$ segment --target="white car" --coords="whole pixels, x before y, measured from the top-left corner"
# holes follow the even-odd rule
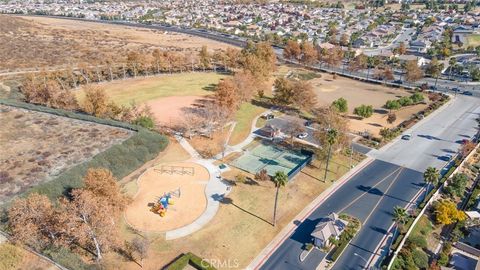
[[[297,138],[302,139],[306,138],[307,136],[308,138],[308,133],[304,132],[299,134],[298,133]]]

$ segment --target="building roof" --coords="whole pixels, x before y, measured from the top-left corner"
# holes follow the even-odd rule
[[[348,223],[348,222],[341,219],[340,219],[336,213],[331,213],[328,217],[319,222],[316,226],[314,230],[311,234],[312,237],[323,240],[327,240],[332,236],[339,236],[343,231]]]

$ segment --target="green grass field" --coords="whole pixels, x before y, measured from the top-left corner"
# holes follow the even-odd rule
[[[248,102],[246,102],[241,105],[239,110],[236,114],[235,119],[237,122],[235,127],[229,140],[229,145],[234,145],[239,143],[246,139],[250,132],[251,126],[253,121],[255,117],[266,111],[266,109],[262,107],[254,105]]]
[[[468,37],[467,39],[468,41],[466,45],[467,46],[471,46],[475,47],[480,46],[480,34],[473,34],[469,36]]]
[[[213,73],[187,73],[168,75],[164,75],[153,77],[130,79],[117,81],[101,84],[106,90],[111,99],[116,103],[127,105],[134,101],[138,104],[161,97],[180,96],[201,96],[211,94],[214,87],[220,80],[226,77],[226,75],[211,72]],[[79,90],[76,95],[80,102],[83,98],[84,94],[82,90]]]

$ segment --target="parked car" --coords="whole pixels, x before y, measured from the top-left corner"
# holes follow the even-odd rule
[[[456,88],[452,88],[452,91],[455,92],[460,92],[460,89]]]
[[[430,85],[430,90],[437,90],[437,87],[432,85],[431,87]]]
[[[407,141],[411,139],[412,137],[412,135],[410,134],[406,134],[402,135],[401,139],[403,140],[407,140]]]
[[[304,132],[299,134],[298,133],[297,138],[302,139],[306,138],[307,136],[308,138],[308,133]]]
[[[474,94],[470,91],[463,91],[462,94],[464,95],[471,96]]]
[[[305,121],[304,125],[307,127],[311,127],[312,126],[314,122],[309,120],[307,121]]]
[[[401,80],[394,80],[393,83],[399,84],[403,84],[403,81]]]
[[[275,118],[276,117],[272,114],[268,114],[264,115],[264,117],[266,120],[270,120]]]

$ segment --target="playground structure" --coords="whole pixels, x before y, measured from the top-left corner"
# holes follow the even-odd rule
[[[210,177],[209,171],[202,165],[192,162],[174,162],[154,165],[139,176],[136,182],[138,188],[133,200],[128,206],[124,216],[127,223],[134,228],[144,232],[165,232],[189,225],[205,212],[207,204],[207,198],[205,194],[205,189]]]
[[[169,206],[174,204],[174,200],[172,200],[172,196],[179,198],[180,198],[181,194],[181,189],[179,188],[175,190],[167,193],[166,193],[162,196],[158,198],[156,202],[152,205],[150,211],[151,211],[158,214],[162,217],[164,217],[165,216]]]
[[[159,168],[161,169],[154,169],[154,171],[159,172],[162,174],[164,173],[171,174],[188,175],[192,175],[192,177],[195,173],[195,171],[194,167],[182,166],[175,166],[167,165],[163,165]]]

